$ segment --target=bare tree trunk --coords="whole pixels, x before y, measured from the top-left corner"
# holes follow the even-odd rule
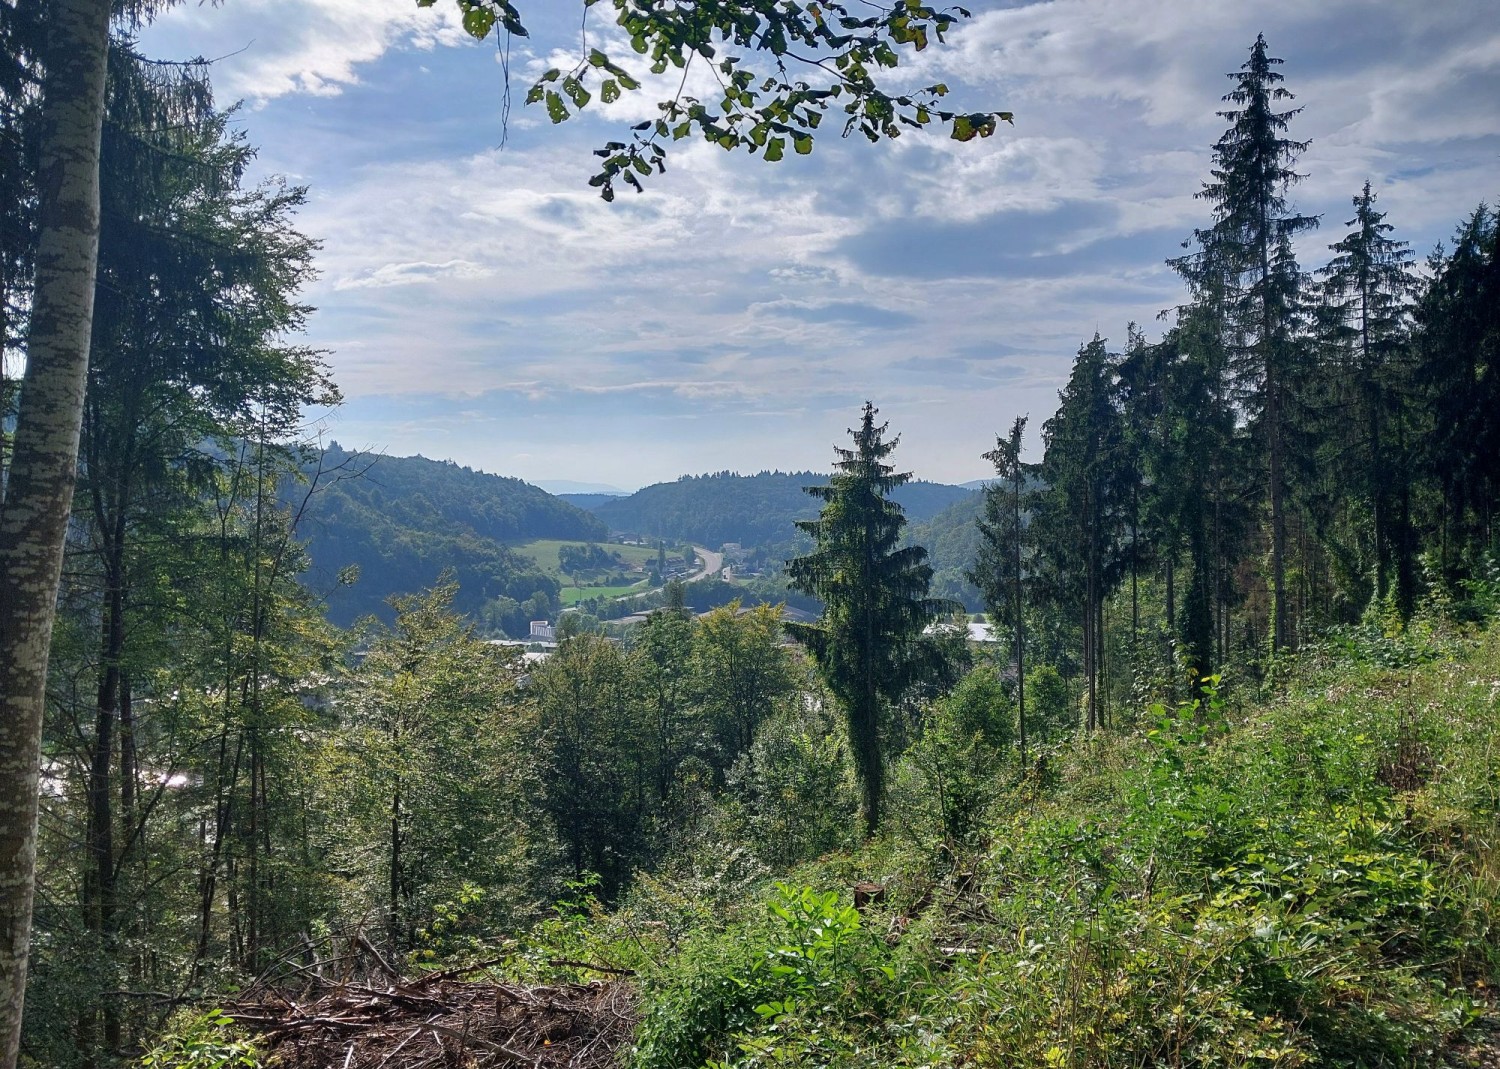
[[[99,233],[99,163],[110,11],[109,0],[51,0],[39,188],[39,239],[28,355],[4,505],[0,513],[0,1069],[14,1069],[18,1055],[34,890],[40,743],[48,659],[62,557],[74,483],[89,352]]]
[[[1020,428],[1025,425],[1018,420],[1015,438],[1016,448],[1013,488],[1013,538],[1015,575],[1014,580],[1015,655],[1017,676],[1018,718],[1021,768],[1024,774],[1027,763],[1027,728],[1025,698],[1025,631],[1022,577],[1022,563],[1021,493],[1023,484],[1019,450]]]

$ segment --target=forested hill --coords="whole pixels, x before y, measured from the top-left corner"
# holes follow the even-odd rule
[[[976,489],[951,504],[935,515],[909,525],[904,533],[907,544],[921,545],[928,550],[928,562],[934,570],[932,589],[933,596],[961,601],[970,611],[980,611],[983,607],[979,592],[964,575],[978,557],[981,539],[977,523],[983,511],[983,492]]]
[[[460,585],[454,607],[473,614],[490,598],[507,597],[522,603],[542,592],[549,600],[556,596],[556,581],[540,572],[534,563],[509,551],[505,544],[541,539],[602,539],[607,532],[604,522],[528,483],[422,457],[366,457],[347,453],[335,443],[322,456],[322,478],[299,527],[313,561],[306,581],[320,592],[328,591],[328,616],[343,626],[368,613],[390,616],[385,600],[393,594],[416,592],[433,584],[446,568],[452,570]],[[351,584],[335,587],[340,571],[357,565],[359,578]]]
[[[681,478],[674,482],[650,485],[630,496],[598,504],[592,511],[612,529],[716,547],[728,541],[750,546],[768,546],[787,542],[797,537],[792,522],[817,516],[819,500],[804,492],[804,487],[828,482],[827,474],[808,472],[763,472],[749,476],[724,472]],[[891,496],[902,505],[910,522],[920,522],[973,493],[965,488],[917,480],[900,488]]]

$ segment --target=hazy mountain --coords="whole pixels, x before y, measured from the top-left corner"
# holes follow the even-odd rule
[[[539,480],[535,485],[556,496],[565,497],[576,495],[628,496],[631,492],[609,484],[563,480]]]

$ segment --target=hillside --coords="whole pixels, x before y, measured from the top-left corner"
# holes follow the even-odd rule
[[[803,489],[827,481],[827,474],[763,472],[750,476],[722,472],[697,476],[685,476],[674,482],[650,485],[632,495],[595,506],[592,511],[613,530],[643,534],[675,541],[690,541],[713,548],[727,542],[760,547],[783,545],[798,539],[793,521],[815,518],[820,502]],[[911,523],[930,518],[954,502],[970,495],[971,490],[918,480],[898,489],[892,496],[904,508]]]
[[[1393,639],[1356,632],[1302,658],[1279,694],[1128,711],[1118,734],[1063,745],[1026,772],[984,764],[974,742],[931,737],[896,766],[903,815],[886,839],[789,868],[786,850],[769,837],[744,844],[762,861],[761,876],[731,888],[700,883],[691,871],[640,891],[569,958],[628,962],[642,970],[643,1001],[631,1066],[652,1069],[701,1064],[1076,1067],[1132,1066],[1491,1065],[1495,1056],[1494,951],[1500,884],[1493,853],[1498,754],[1490,742],[1500,707],[1500,635],[1489,633],[1475,646],[1438,632]],[[796,799],[776,827],[816,821],[825,800]],[[629,948],[630,936],[653,925],[672,933],[672,947]]]
[[[913,523],[907,528],[905,540],[908,544],[924,546],[928,552],[928,562],[934,570],[932,596],[958,600],[971,612],[983,611],[983,607],[979,592],[965,577],[966,570],[973,566],[978,554],[980,538],[976,524],[983,507],[983,494],[975,489],[924,521]]]
[[[538,539],[598,540],[607,533],[601,521],[525,482],[421,457],[364,457],[346,452],[335,443],[323,454],[323,471],[334,471],[313,496],[298,532],[307,542],[312,564],[305,579],[316,591],[328,592],[327,613],[336,624],[347,625],[365,614],[389,615],[386,598],[432,586],[445,570],[451,570],[460,585],[455,608],[476,615],[488,600],[502,597],[521,604],[539,596],[551,607],[558,594],[558,581],[508,545]],[[337,585],[338,574],[352,566],[358,567],[358,579],[349,585]]]
[[[1500,1054],[1500,1014],[1492,1001],[1500,879],[1493,857],[1500,755],[1490,741],[1500,708],[1500,631],[1476,636],[1436,620],[1394,639],[1369,629],[1344,632],[1289,664],[1278,690],[1258,694],[1251,685],[1198,702],[1127,710],[1107,734],[1056,742],[1029,764],[945,725],[968,716],[963,690],[934,708],[931,728],[891,767],[897,816],[882,837],[859,844],[846,827],[854,809],[840,729],[808,709],[785,716],[729,799],[706,801],[682,853],[606,909],[584,880],[532,929],[496,942],[457,943],[402,983],[385,976],[351,997],[343,986],[298,980],[305,1003],[245,996],[228,1011],[292,1067],[327,1065],[341,1048],[358,1065],[433,1065],[448,1037],[531,1064],[668,1069],[697,1066],[1012,1066],[1024,1069],[1126,1067],[1490,1066]]]

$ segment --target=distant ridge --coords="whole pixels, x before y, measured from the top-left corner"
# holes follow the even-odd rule
[[[323,453],[323,471],[344,468],[357,476],[328,479],[312,498],[298,534],[306,540],[311,563],[306,579],[316,589],[327,592],[327,614],[333,622],[345,626],[368,613],[390,618],[387,598],[432,586],[447,569],[460,584],[454,608],[475,615],[489,600],[502,597],[523,603],[541,594],[550,605],[558,594],[558,582],[507,546],[539,539],[600,540],[608,534],[605,524],[590,514],[526,482],[422,457],[375,457],[348,453],[334,443]],[[351,566],[357,566],[360,578],[350,585],[337,585],[337,576]]]
[[[534,485],[558,497],[566,497],[575,495],[628,496],[632,491],[621,489],[609,484],[563,480],[538,480]]]
[[[728,472],[682,477],[673,482],[653,484],[629,496],[590,506],[592,512],[613,530],[679,541],[690,541],[714,548],[726,542],[752,546],[784,545],[800,538],[794,521],[815,518],[820,507],[817,499],[804,492],[804,487],[828,482],[827,473],[763,471],[749,476]],[[973,492],[961,487],[916,480],[898,489],[892,496],[905,509],[909,522],[921,522]]]
[[[605,493],[557,493],[557,497],[585,511],[593,512],[605,504],[619,500],[625,495]]]

